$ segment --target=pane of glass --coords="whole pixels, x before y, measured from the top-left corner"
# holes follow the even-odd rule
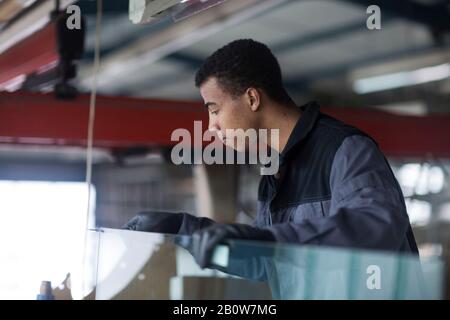
[[[414,256],[372,251],[365,251],[271,243],[248,241],[232,241],[225,245],[218,246],[212,259],[214,269],[200,269],[189,253],[191,237],[185,236],[173,236],[151,233],[109,229],[102,229],[99,233],[99,250],[97,271],[96,299],[442,299],[443,263],[437,256],[421,260]]]
[[[266,284],[231,276],[217,270],[207,269],[201,270],[187,251],[174,243],[179,241],[178,237],[153,233],[135,232],[122,230],[102,229],[100,233],[100,247],[98,259],[98,270],[96,292],[96,299],[235,299],[271,299],[270,291]]]

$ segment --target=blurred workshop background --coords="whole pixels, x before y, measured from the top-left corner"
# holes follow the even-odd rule
[[[96,36],[97,1],[81,0],[0,0],[0,262],[0,299],[34,299],[37,288],[26,283],[40,283],[44,272],[57,283],[65,277],[74,253],[81,250],[87,213],[86,155],[90,94],[94,79],[98,83],[93,139],[91,204],[88,222],[90,227],[119,228],[139,211],[160,209],[210,217],[219,221],[250,223],[255,215],[260,167],[253,165],[174,165],[170,158],[172,130],[183,127],[193,132],[194,120],[202,120],[206,131],[208,116],[194,82],[195,72],[207,55],[234,39],[251,38],[267,44],[279,59],[287,90],[299,105],[315,99],[322,107],[322,111],[357,126],[374,137],[388,158],[403,190],[410,220],[422,255],[440,255],[450,266],[450,0],[391,0],[377,1],[355,0],[279,0],[213,1],[215,6],[193,15],[199,5],[209,1],[181,1],[186,9],[180,13],[157,15],[130,13],[133,5],[127,0],[103,0],[100,38]],[[64,12],[69,5],[77,5],[83,18],[81,30],[74,35],[60,29],[56,5]],[[375,4],[381,8],[380,28],[368,28],[368,7]],[[94,78],[95,46],[100,41],[100,65]],[[445,286],[450,295],[450,284],[448,275]],[[147,1],[131,1],[137,4],[143,6]]]

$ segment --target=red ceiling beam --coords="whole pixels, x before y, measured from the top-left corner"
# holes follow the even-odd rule
[[[390,156],[414,156],[422,157],[428,155],[439,157],[450,157],[450,115],[445,114],[422,116],[408,116],[395,114],[371,109],[347,108],[323,108],[324,112],[360,129],[372,136],[378,143],[383,152]]]
[[[43,28],[29,36],[4,52],[0,56],[0,86],[5,83],[21,75],[28,75],[39,70],[48,65],[55,64],[59,59],[56,41],[56,24],[51,22]]]
[[[192,133],[194,120],[203,120],[203,130],[207,128],[208,115],[201,103],[176,101],[98,96],[97,101],[94,145],[99,147],[116,148],[138,146],[169,146],[177,143],[170,140],[171,134],[176,128],[186,128]],[[89,96],[84,94],[72,101],[63,101],[54,99],[53,95],[33,93],[17,92],[13,93],[0,93],[0,142],[64,145],[86,145]],[[450,115],[416,116],[402,116],[375,110],[339,108],[322,108],[322,111],[357,127],[374,137],[387,155],[394,156],[423,156],[429,154],[439,157],[450,157]]]
[[[170,141],[172,131],[178,128],[186,128],[193,132],[193,121],[202,120],[207,123],[207,114],[202,104],[190,102],[116,97],[98,96],[96,106],[94,146],[112,148],[139,146],[167,146],[177,143]],[[35,93],[16,92],[12,93],[0,93],[0,142],[15,143],[31,143],[61,145],[86,145],[87,127],[89,111],[89,95],[79,95],[75,100],[65,101],[55,99],[53,95]]]

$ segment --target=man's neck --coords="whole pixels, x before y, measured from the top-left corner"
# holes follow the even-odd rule
[[[293,104],[289,105],[276,105],[272,106],[267,114],[265,123],[264,128],[271,129],[279,129],[279,138],[278,145],[271,143],[272,139],[270,138],[268,139],[269,145],[279,153],[283,151],[296,124],[301,116],[301,111],[298,107]]]

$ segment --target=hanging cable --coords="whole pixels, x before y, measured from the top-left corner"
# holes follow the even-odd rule
[[[85,272],[88,238],[88,231],[90,218],[92,173],[92,162],[93,144],[96,104],[97,86],[97,77],[100,64],[101,25],[102,17],[102,0],[97,0],[96,30],[95,35],[94,59],[92,87],[90,98],[87,139],[86,160],[86,177],[85,181],[88,189],[87,196],[87,203],[85,236],[83,258],[83,264],[82,262],[83,272],[82,280],[83,286],[83,295],[85,292]]]

